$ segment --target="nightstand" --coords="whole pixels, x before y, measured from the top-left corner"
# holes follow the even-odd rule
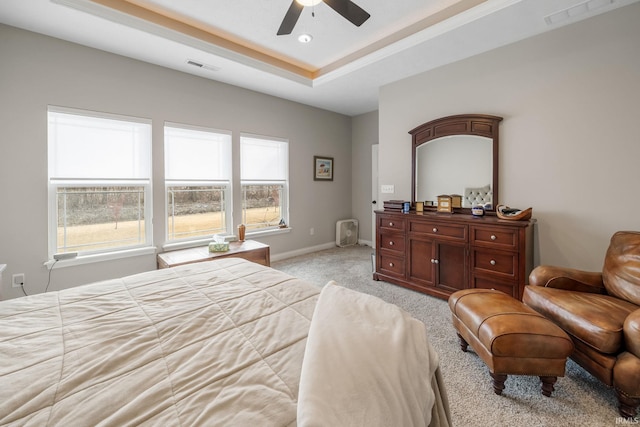
[[[208,246],[198,247],[172,251],[161,253],[157,255],[157,264],[159,269],[174,267],[180,265],[213,260],[223,258],[233,257],[242,258],[266,266],[270,266],[270,249],[268,245],[252,240],[229,242],[229,250],[224,252],[209,252]]]

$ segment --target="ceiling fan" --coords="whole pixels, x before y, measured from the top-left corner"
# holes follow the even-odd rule
[[[350,0],[293,0],[288,10],[276,35],[284,35],[291,34],[298,20],[301,13],[305,6],[314,6],[322,1],[350,22],[359,27],[371,16],[371,15]]]

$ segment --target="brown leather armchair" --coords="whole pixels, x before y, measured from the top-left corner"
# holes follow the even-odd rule
[[[640,232],[621,231],[613,234],[606,254],[602,273],[550,266],[539,266],[532,271],[523,296],[523,302],[562,328],[573,339],[575,350],[570,357],[585,369],[605,384],[614,388],[618,397],[620,414],[625,417],[635,417],[640,401]]]

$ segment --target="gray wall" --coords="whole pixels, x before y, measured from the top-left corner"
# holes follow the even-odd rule
[[[640,109],[640,5],[636,3],[599,16],[383,87],[380,96],[380,184],[395,184],[396,194],[382,194],[386,199],[410,199],[411,141],[408,131],[425,122],[448,115],[468,113],[482,113],[502,116],[500,155],[500,202],[516,207],[533,207],[534,216],[538,221],[536,236],[537,262],[596,270],[602,269],[603,256],[612,232],[625,229],[640,230],[640,200],[638,189],[640,182],[640,133],[638,129]]]
[[[243,132],[288,138],[290,143],[290,220],[291,232],[258,239],[270,245],[274,258],[334,245],[335,239],[335,221],[352,217],[352,133],[350,117],[238,88],[6,26],[0,25],[0,184],[0,264],[7,264],[1,294],[4,299],[22,295],[19,289],[11,287],[11,274],[26,273],[26,290],[31,293],[43,292],[48,279],[48,271],[43,265],[47,258],[47,105],[54,105],[149,118],[153,119],[154,244],[160,248],[164,242],[163,121],[170,121],[233,131],[235,178],[239,179],[239,133]],[[155,268],[155,256],[150,255],[118,260],[54,269],[49,290],[130,274]],[[334,156],[336,163],[333,182],[314,182],[312,169],[314,155]],[[240,190],[237,184],[234,189],[234,223],[240,223]]]

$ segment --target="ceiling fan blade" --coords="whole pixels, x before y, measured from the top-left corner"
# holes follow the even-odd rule
[[[358,27],[362,25],[371,15],[350,0],[323,0],[325,3],[346,19],[348,20]]]
[[[277,33],[277,35],[286,35],[291,34],[304,7],[303,5],[299,4],[296,0],[292,0],[291,6],[289,8],[285,16]]]

